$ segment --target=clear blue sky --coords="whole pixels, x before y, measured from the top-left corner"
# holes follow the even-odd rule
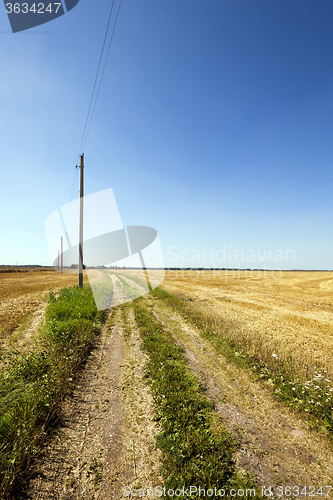
[[[85,153],[86,194],[113,187],[124,225],[150,225],[158,230],[167,266],[230,266],[253,267],[266,265],[271,268],[333,269],[333,2],[327,0],[123,0],[112,47]],[[0,264],[50,264],[45,236],[44,223],[49,214],[69,200],[76,162],[110,7],[111,1],[81,0],[75,8],[55,21],[25,32],[12,34],[4,6],[0,6],[0,51],[1,231]]]

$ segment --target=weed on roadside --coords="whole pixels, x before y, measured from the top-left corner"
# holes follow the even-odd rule
[[[93,347],[95,337],[100,331],[105,315],[97,310],[90,287],[73,287],[60,291],[57,297],[51,292],[49,296],[45,325],[36,340],[35,347],[27,354],[23,355],[16,351],[6,354],[6,368],[0,376],[0,497],[5,498],[23,480],[31,459],[38,450],[40,444],[48,431],[56,421],[59,413],[60,403],[71,384],[79,367]]]
[[[225,321],[213,318],[209,315],[197,310],[196,306],[189,301],[171,294],[161,289],[156,288],[153,292],[154,296],[162,300],[165,304],[181,314],[188,323],[198,328],[202,337],[211,342],[218,352],[224,355],[227,360],[250,370],[255,379],[263,381],[272,388],[273,394],[287,405],[301,413],[308,419],[310,426],[318,429],[333,438],[333,386],[324,369],[314,367],[314,376],[305,380],[298,375],[291,357],[286,356],[282,360],[276,353],[267,353],[259,341],[255,349],[251,346],[247,346],[245,341],[235,339],[233,331],[234,325]]]

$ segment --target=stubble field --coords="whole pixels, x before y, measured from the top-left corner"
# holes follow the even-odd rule
[[[167,271],[162,287],[167,291],[187,299],[197,311],[207,315],[211,321],[221,321],[230,326],[228,330],[231,336],[253,354],[258,355],[265,361],[272,361],[272,356],[286,364],[290,362],[304,380],[310,378],[318,368],[326,369],[329,375],[333,377],[333,272],[289,272],[275,273],[259,271],[177,271]],[[0,277],[0,338],[2,345],[21,324],[25,325],[39,307],[43,307],[43,299],[50,289],[55,289],[76,284],[78,276],[70,274],[61,274],[52,270],[27,270],[22,267],[21,272],[1,272]],[[126,270],[128,276],[137,272]]]
[[[260,355],[263,360],[271,360],[274,353],[274,359],[292,363],[303,378],[310,378],[318,368],[325,369],[332,377],[333,369],[333,272],[289,272],[275,273],[259,271],[194,271],[168,271],[163,286],[165,290],[190,300],[198,311],[205,313],[210,317],[230,324],[229,334],[252,352]]]
[[[2,268],[0,275],[0,355],[7,347],[13,343],[14,336],[16,340],[20,335],[16,330],[21,326],[26,326],[30,322],[36,323],[35,318],[33,316],[36,311],[46,305],[43,300],[51,289],[57,290],[63,287],[76,284],[77,280],[77,276],[72,274],[62,274],[53,270],[48,269],[30,268]],[[37,312],[38,318],[43,315]]]

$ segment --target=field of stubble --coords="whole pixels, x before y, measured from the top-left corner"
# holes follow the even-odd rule
[[[19,268],[20,272],[3,272],[7,270],[2,267],[0,275],[0,353],[6,350],[7,342],[20,325],[26,327],[33,318],[34,312],[45,305],[44,299],[51,289],[57,290],[66,286],[77,284],[77,276],[72,274],[62,274],[56,271],[48,269],[30,268]]]
[[[229,330],[236,340],[260,356],[263,360],[271,358],[273,354],[283,361],[292,360],[293,367],[306,378],[312,375],[316,369],[323,368],[332,376],[333,370],[333,272],[283,272],[274,276],[269,272],[231,271],[192,271],[169,271],[162,286],[166,291],[191,299],[197,310],[206,312],[210,317],[229,322],[232,326]]]

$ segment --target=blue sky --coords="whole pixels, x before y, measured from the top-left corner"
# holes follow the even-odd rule
[[[147,225],[156,228],[159,234],[167,266],[275,267],[289,269],[333,269],[333,168],[333,3],[328,0],[148,0],[123,0],[111,50],[85,153],[86,194],[112,187],[125,225]],[[81,0],[74,9],[52,22],[24,32],[12,34],[4,7],[0,7],[0,49],[1,233],[0,264],[50,264],[44,226],[48,214],[69,201],[74,171],[111,3],[106,1]],[[228,250],[223,261],[223,248]]]

